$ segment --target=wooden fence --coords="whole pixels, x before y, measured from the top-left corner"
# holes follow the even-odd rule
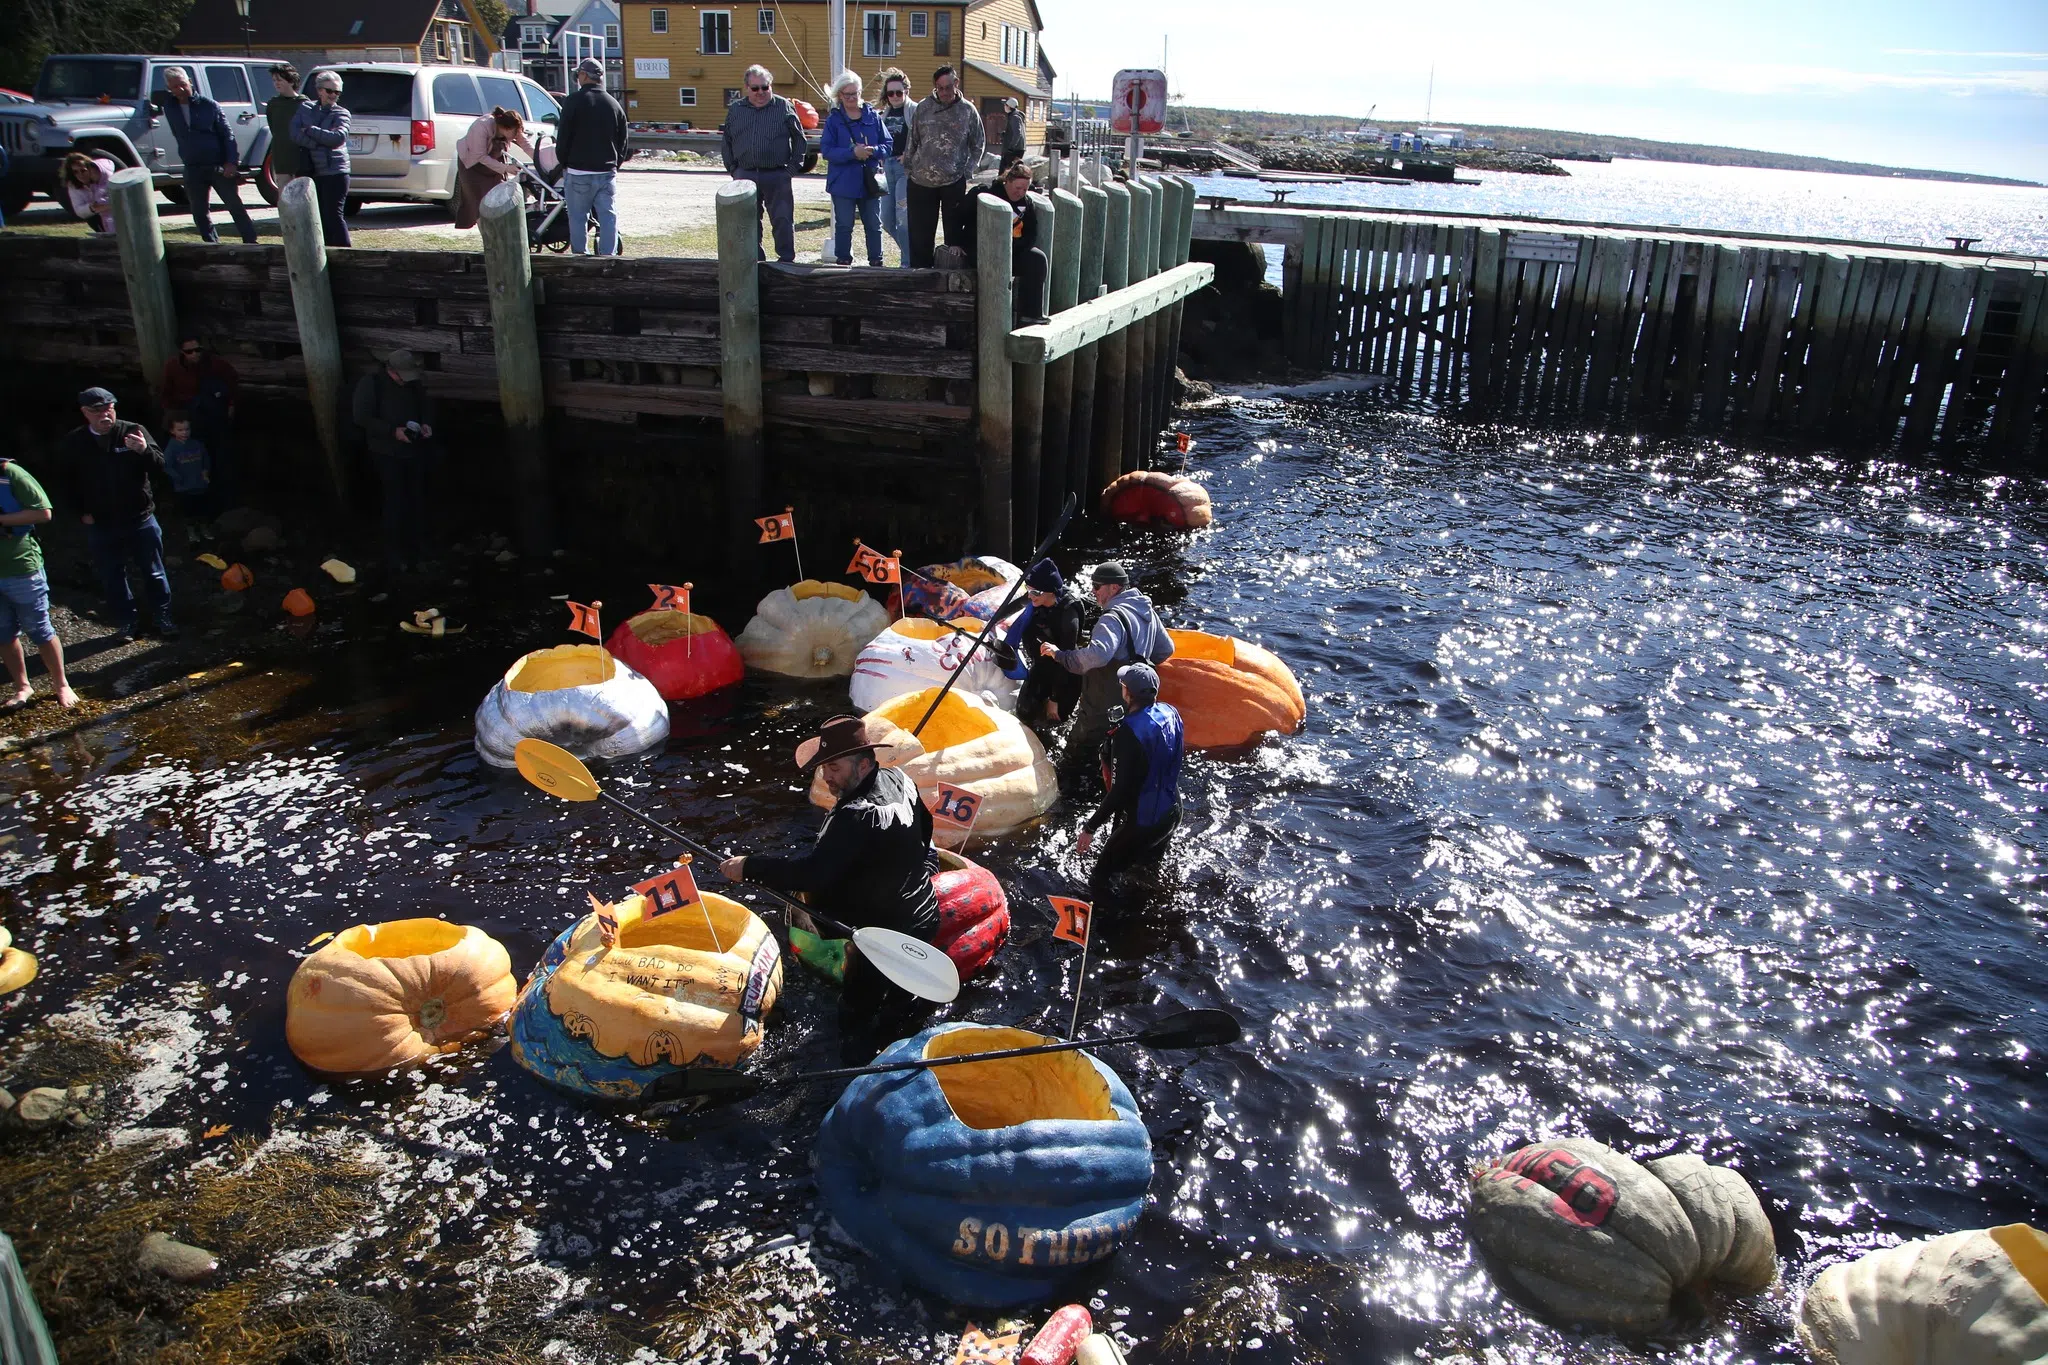
[[[1384,374],[1403,393],[1492,412],[1659,420],[1710,430],[1760,427],[1866,440],[1916,453],[1939,443],[2013,458],[2042,449],[2044,375],[2048,375],[2048,261],[1775,240],[1716,240],[1632,230],[1535,231],[1450,219],[1364,214],[1246,214],[1210,209],[1201,235],[1288,242],[1286,327],[1289,357],[1304,368]]]

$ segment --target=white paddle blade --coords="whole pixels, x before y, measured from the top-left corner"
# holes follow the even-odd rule
[[[960,985],[957,967],[942,950],[903,933],[876,927],[864,927],[854,930],[853,943],[867,961],[893,983],[922,999],[937,1003],[949,1003],[958,996]]]

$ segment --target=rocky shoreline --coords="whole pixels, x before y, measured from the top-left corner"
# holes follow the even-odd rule
[[[1563,176],[1571,173],[1549,157],[1538,153],[1492,149],[1434,149],[1421,157],[1407,157],[1373,148],[1298,142],[1264,142],[1240,147],[1257,158],[1263,170],[1308,173],[1402,177],[1403,171],[1392,166],[1395,162],[1419,160],[1477,170],[1514,173]],[[1206,147],[1164,142],[1146,147],[1147,160],[1156,160],[1163,169],[1202,172],[1228,169],[1229,163]]]

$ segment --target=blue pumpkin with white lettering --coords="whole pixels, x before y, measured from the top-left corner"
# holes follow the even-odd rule
[[[1051,1298],[1065,1281],[1110,1256],[1133,1233],[1145,1203],[1153,1169],[1149,1136],[1129,1090],[1112,1070],[1082,1051],[856,1077],[823,1120],[812,1152],[817,1184],[837,1224],[863,1249],[919,1287],[966,1306],[1011,1307]],[[883,1062],[987,1052],[1057,1041],[1021,1030],[954,1023],[897,1042],[876,1059]]]

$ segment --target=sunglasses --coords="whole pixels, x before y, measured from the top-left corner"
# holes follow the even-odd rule
[[[767,85],[751,85],[747,87],[750,92],[766,92],[772,88]]]
[[[892,97],[904,97],[907,93],[905,89],[892,87],[885,90],[886,95]]]
[[[179,348],[182,354],[190,356],[195,356],[201,353],[201,348],[197,346],[188,346]]]

